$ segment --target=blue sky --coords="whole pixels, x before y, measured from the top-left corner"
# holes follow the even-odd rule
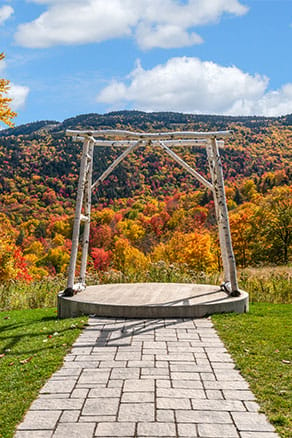
[[[12,85],[10,94],[18,114],[16,125],[39,120],[62,120],[79,114],[93,112],[104,113],[108,111],[122,109],[140,109],[146,111],[175,111],[197,113],[243,115],[280,115],[292,113],[291,43],[292,39],[292,0],[68,0],[0,0],[0,50],[5,52],[6,60],[0,64],[0,75],[9,79]]]

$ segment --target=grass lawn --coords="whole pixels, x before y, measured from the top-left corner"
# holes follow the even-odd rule
[[[250,305],[250,313],[241,315],[236,314],[214,315],[212,319],[222,339],[232,355],[243,375],[249,382],[252,390],[256,396],[263,412],[265,412],[281,437],[292,438],[292,304],[270,304],[258,303]]]
[[[258,303],[250,305],[250,313],[241,315],[236,314],[216,315],[212,318],[217,329],[245,378],[250,382],[251,389],[255,393],[263,411],[267,414],[281,436],[285,438],[292,438],[292,304],[268,304]],[[85,318],[57,320],[55,308],[0,312],[0,438],[11,438],[17,425],[45,382],[62,363],[64,356],[80,332]]]
[[[18,311],[0,312],[0,438],[9,438],[13,436],[16,426],[21,420],[25,412],[36,397],[38,392],[45,382],[62,363],[63,358],[78,335],[85,319],[80,318],[61,320],[56,319],[56,309],[35,309]]]

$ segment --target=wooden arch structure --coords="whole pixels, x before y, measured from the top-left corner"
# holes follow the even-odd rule
[[[67,130],[66,135],[71,137],[76,141],[83,141],[83,146],[77,194],[72,240],[72,247],[69,267],[67,287],[64,293],[69,296],[74,294],[74,292],[83,290],[86,286],[86,272],[89,242],[91,205],[91,195],[93,190],[110,175],[115,168],[133,151],[137,148],[148,145],[161,148],[188,172],[213,193],[224,274],[224,283],[220,286],[225,289],[230,296],[239,296],[235,259],[233,251],[225,193],[223,172],[219,149],[224,147],[224,138],[231,135],[232,131],[200,132],[193,132],[189,131],[152,133],[134,132],[119,130]],[[191,147],[203,145],[206,149],[210,171],[211,181],[209,181],[189,165],[171,149],[172,146]],[[92,183],[93,153],[95,147],[111,147],[125,149],[100,176],[96,181]],[[84,229],[82,241],[82,251],[79,281],[75,284],[75,275],[80,233],[80,223],[84,221]]]

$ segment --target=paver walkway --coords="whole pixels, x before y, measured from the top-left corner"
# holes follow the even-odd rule
[[[54,374],[42,389],[38,398],[32,405],[23,422],[19,425],[15,438],[36,438],[149,437],[184,437],[227,438],[231,437],[252,438],[274,438],[278,436],[263,414],[258,413],[258,406],[246,382],[235,368],[233,362],[215,331],[210,319],[140,320],[128,320],[101,318],[90,318],[88,325],[75,343],[71,353],[66,357],[64,366]]]

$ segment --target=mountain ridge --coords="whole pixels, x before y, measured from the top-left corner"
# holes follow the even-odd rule
[[[163,120],[165,124],[211,123],[214,125],[218,125],[235,123],[253,126],[266,126],[267,124],[276,122],[282,125],[288,125],[292,124],[292,114],[278,117],[252,116],[232,116],[204,114],[189,114],[174,112],[147,112],[132,110],[122,110],[120,111],[115,111],[102,114],[94,113],[81,114],[76,116],[65,119],[62,122],[54,120],[44,120],[27,123],[11,128],[4,129],[0,131],[0,137],[15,135],[26,135],[38,133],[40,131],[55,132],[59,132],[63,130],[79,127],[85,129],[91,129],[98,128],[103,125],[108,125],[113,127],[117,124],[125,122],[130,123],[136,122],[142,128],[146,128],[145,123],[151,123]]]
[[[227,186],[240,187],[242,179],[251,179],[261,193],[275,185],[289,184],[292,180],[292,115],[278,118],[265,118],[194,115],[175,113],[146,113],[139,111],[119,111],[101,115],[94,113],[81,115],[67,119],[61,123],[54,121],[36,122],[6,131],[1,133],[0,140],[0,211],[18,216],[22,211],[26,214],[39,212],[44,207],[63,211],[65,206],[74,205],[80,164],[81,142],[75,142],[64,134],[66,129],[123,129],[149,132],[180,130],[211,131],[231,129],[235,134],[226,140],[225,147],[221,152]],[[115,199],[150,194],[154,196],[163,196],[179,191],[190,191],[199,187],[195,181],[169,157],[157,148],[146,146],[129,155],[97,190],[96,195],[102,202],[110,202]],[[201,172],[204,177],[210,178],[204,146],[190,148],[175,148],[178,154],[189,164]],[[95,148],[94,163],[94,178],[98,177],[120,153],[116,148]]]

